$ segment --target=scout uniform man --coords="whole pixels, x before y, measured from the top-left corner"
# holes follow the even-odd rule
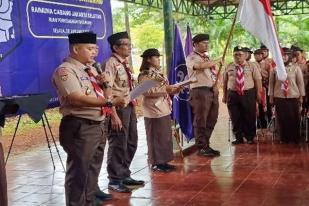
[[[111,116],[108,139],[109,144],[108,153],[107,168],[109,181],[108,188],[111,190],[118,192],[131,192],[130,188],[126,187],[129,185],[143,185],[145,181],[141,181],[131,178],[131,172],[129,168],[137,148],[137,143],[138,139],[137,132],[137,120],[135,110],[135,103],[133,100],[129,105],[124,108],[114,108]],[[110,85],[112,88],[112,95],[115,97],[119,97],[127,95],[133,89],[134,83],[131,66],[128,63],[128,58],[131,52],[131,43],[127,32],[119,32],[108,37],[108,41],[112,50],[113,54],[105,63],[105,71],[109,73],[111,77]]]
[[[303,75],[305,88],[306,92],[306,96],[305,101],[303,107],[307,109],[308,109],[308,104],[307,100],[309,95],[309,84],[308,86],[309,78],[309,69],[307,64],[306,59],[303,53],[303,49],[302,49],[299,47],[292,45],[291,48],[292,56],[295,60],[294,64],[295,63],[298,67],[299,66],[302,71]]]
[[[246,54],[246,60],[248,63],[251,59],[252,53],[253,53],[250,48],[246,47],[243,47],[244,50]]]
[[[118,106],[125,106],[127,101],[125,98],[117,98],[113,99],[104,97],[104,92],[100,87],[108,77],[98,77],[94,68],[88,65],[93,62],[96,55],[96,34],[88,32],[82,33],[74,33],[69,35],[70,55],[64,61],[55,71],[52,78],[52,81],[57,91],[60,103],[60,111],[63,116],[60,124],[59,137],[60,143],[67,154],[67,164],[65,182],[66,206],[86,206],[101,205],[101,200],[95,198],[97,187],[98,178],[102,163],[106,138],[104,133],[103,122],[105,114],[105,107]],[[97,81],[97,78],[102,80]]]
[[[215,83],[217,75],[216,64],[222,60],[218,60],[217,62],[210,60],[206,53],[208,49],[209,34],[199,34],[194,36],[192,40],[193,41],[194,51],[186,58],[188,73],[190,77],[194,76],[197,78],[197,82],[190,85],[190,103],[193,109],[194,116],[194,120],[193,125],[196,144],[199,150],[199,155],[212,157],[215,156],[219,156],[220,152],[211,148],[210,145],[210,138],[217,121],[218,117],[218,110],[219,106],[218,99],[218,90],[216,87]]]
[[[269,58],[269,50],[266,46],[262,44],[260,47],[260,50],[261,48],[263,54],[263,58],[266,62],[272,66],[273,69],[275,66],[276,66],[274,60],[271,58]]]
[[[243,138],[244,136],[246,138],[248,144],[254,144],[253,140],[256,135],[256,102],[257,98],[260,102],[261,80],[261,75],[259,69],[256,64],[250,64],[246,61],[246,57],[245,50],[240,47],[235,47],[233,51],[234,59],[234,63],[229,64],[226,69],[224,73],[223,82],[223,89],[224,93],[223,98],[223,102],[227,104],[233,127],[233,132],[236,138],[237,139],[231,143],[234,144],[240,144],[244,143]]]
[[[262,100],[263,100],[261,104],[259,104],[259,122],[258,127],[263,128],[267,128],[268,123],[271,119],[272,115],[271,106],[269,102],[268,90],[269,80],[269,76],[273,68],[272,67],[268,62],[263,59],[263,51],[260,49],[256,49],[254,52],[254,57],[257,63],[258,63],[262,78],[262,87],[263,91],[261,95]]]
[[[280,139],[282,143],[299,143],[300,133],[300,115],[299,110],[305,95],[305,90],[303,78],[301,69],[297,65],[292,63],[292,51],[288,48],[284,47],[282,48],[283,54],[283,59],[285,67],[287,74],[287,79],[283,82],[278,80],[275,69],[270,75],[269,84],[269,90],[270,102],[276,106],[276,117],[279,127]]]

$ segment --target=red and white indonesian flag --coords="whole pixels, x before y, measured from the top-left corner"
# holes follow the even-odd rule
[[[276,69],[279,80],[284,81],[286,80],[287,76],[282,57],[282,55],[278,40],[274,23],[271,9],[270,0],[240,0],[238,9],[237,18],[242,26],[249,32],[261,41],[269,50],[273,57],[274,61],[276,65]]]

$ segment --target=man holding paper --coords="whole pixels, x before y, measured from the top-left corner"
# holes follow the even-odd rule
[[[194,76],[197,78],[197,82],[190,85],[190,103],[193,109],[194,119],[193,125],[196,144],[199,149],[199,155],[210,157],[219,156],[220,152],[211,148],[210,145],[210,138],[218,118],[218,111],[219,107],[218,98],[218,90],[215,85],[217,74],[216,64],[222,60],[218,60],[218,62],[210,60],[206,53],[208,49],[209,34],[198,34],[192,38],[193,42],[194,50],[186,59],[189,78]]]

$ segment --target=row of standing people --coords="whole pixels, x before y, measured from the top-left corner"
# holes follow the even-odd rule
[[[249,144],[254,143],[253,139],[256,135],[256,124],[260,128],[266,128],[272,117],[272,106],[275,106],[277,123],[281,142],[286,143],[295,142],[299,142],[300,112],[300,108],[306,109],[302,101],[306,95],[305,88],[308,71],[308,64],[299,62],[299,57],[294,53],[302,52],[300,48],[296,47],[288,48],[282,48],[284,65],[287,73],[287,80],[282,82],[277,78],[275,66],[272,59],[268,58],[268,51],[266,47],[262,46],[261,48],[254,51],[255,62],[250,61],[250,54],[248,48],[235,47],[234,52],[234,63],[227,66],[224,76],[223,84],[224,93],[223,102],[227,103],[232,123],[233,130],[236,140],[231,143],[236,144],[243,144],[245,138]],[[258,108],[256,108],[256,102],[258,102]],[[235,83],[234,88],[230,85]],[[258,119],[256,116],[258,113]]]
[[[137,121],[134,107],[136,100],[130,100],[126,97],[133,88],[133,80],[132,71],[127,61],[131,51],[131,44],[127,32],[122,32],[114,34],[108,38],[113,54],[102,66],[103,72],[96,70],[92,65],[99,49],[96,45],[96,35],[92,32],[69,34],[70,54],[54,72],[52,81],[58,93],[60,104],[60,111],[63,116],[60,126],[60,143],[67,154],[67,167],[65,181],[66,204],[72,206],[100,205],[103,200],[111,199],[110,195],[101,191],[98,185],[98,178],[102,165],[105,143],[107,138],[109,144],[107,162],[107,169],[109,181],[108,189],[118,192],[131,192],[130,185],[143,185],[144,181],[135,180],[131,177],[130,164],[134,156],[137,146]],[[175,166],[169,164],[173,155],[171,121],[170,115],[171,111],[171,103],[169,95],[178,93],[182,88],[174,85],[170,85],[160,70],[159,52],[155,49],[148,49],[142,55],[143,59],[138,80],[141,84],[152,76],[148,73],[155,73],[164,79],[163,83],[144,94],[143,107],[148,147],[148,159],[154,171],[167,172],[175,170]],[[198,80],[191,88],[192,95],[190,100],[195,116],[193,123],[200,155],[209,156],[219,156],[220,152],[211,148],[209,140],[218,118],[218,90],[215,85],[216,65],[222,60],[212,61],[204,54],[208,49],[209,34],[199,34],[192,39],[195,50],[187,59],[190,75],[195,74]]]
[[[131,49],[130,41],[127,32],[122,32],[111,35],[108,39],[112,52],[112,56],[105,63],[104,72],[92,66],[98,53],[98,48],[96,44],[96,34],[89,32],[83,33],[75,33],[69,35],[69,55],[53,74],[52,81],[57,91],[60,103],[60,111],[63,116],[60,124],[59,135],[60,143],[67,154],[67,163],[65,179],[65,187],[66,205],[71,206],[88,206],[99,205],[105,200],[112,199],[111,195],[101,191],[98,185],[98,177],[101,169],[106,139],[109,144],[107,162],[107,167],[109,183],[108,189],[118,192],[131,192],[129,185],[143,185],[144,181],[133,179],[129,168],[137,147],[137,121],[134,108],[135,100],[130,101],[127,96],[133,86],[132,70],[127,62],[127,57],[130,55]]]

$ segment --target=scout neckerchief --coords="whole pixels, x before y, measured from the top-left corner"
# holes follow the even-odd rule
[[[121,60],[118,56],[119,55],[114,54],[113,55],[117,60],[119,63],[123,65],[127,74],[129,87],[129,90],[132,91],[134,87],[134,80],[132,72],[129,64],[127,59],[126,59],[122,61]],[[138,100],[134,99],[130,102],[134,105],[132,106],[136,106],[137,105],[137,101]]]
[[[97,81],[94,75],[91,71],[90,68],[86,67],[88,68],[85,68],[84,70],[88,75],[90,79],[90,81],[94,89],[96,95],[98,99],[104,100],[105,99],[103,90],[101,88],[97,82]],[[101,107],[101,114],[103,115],[107,115],[111,114],[111,109],[107,107]]]
[[[217,75],[217,71],[215,66],[211,66],[213,67],[210,67],[211,77],[212,80],[215,81],[216,81]],[[202,54],[195,51],[194,53],[195,53],[201,57],[204,61],[208,61],[211,59],[204,53]]]
[[[163,74],[158,70],[154,68],[150,68],[149,70],[157,74],[158,75],[159,75],[165,79],[164,85],[169,85],[169,82],[167,78],[165,78]],[[169,108],[172,109],[172,100],[169,94],[167,92],[164,97],[164,98],[168,103]]]
[[[236,70],[236,92],[240,95],[244,95],[244,65],[237,65],[235,66]]]

